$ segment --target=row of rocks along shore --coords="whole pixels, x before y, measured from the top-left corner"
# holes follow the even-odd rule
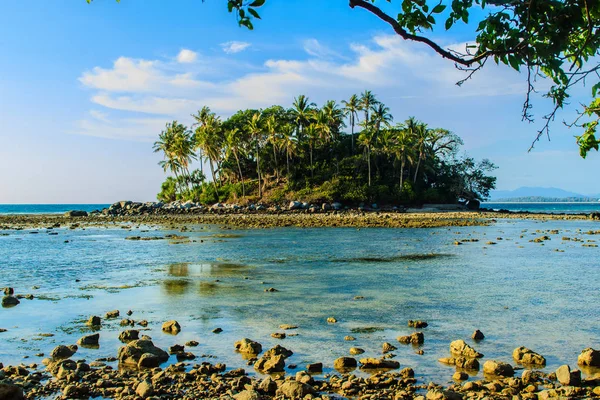
[[[104,318],[92,315],[86,323],[94,333],[82,337],[74,344],[59,345],[42,361],[43,367],[37,364],[4,366],[0,362],[0,400],[39,399],[43,398],[72,399],[100,398],[130,400],[149,399],[223,399],[248,400],[271,399],[334,399],[339,397],[362,399],[418,399],[422,400],[591,398],[600,397],[600,351],[589,348],[584,349],[576,360],[578,366],[589,374],[583,379],[581,371],[565,365],[550,373],[539,371],[547,365],[545,357],[525,347],[517,347],[512,354],[514,365],[498,360],[479,361],[485,356],[461,339],[450,342],[448,356],[437,361],[456,369],[451,378],[454,383],[446,386],[418,381],[412,368],[401,366],[394,353],[399,346],[412,345],[417,353],[424,354],[419,346],[425,342],[428,323],[424,321],[408,321],[408,326],[415,329],[411,335],[398,337],[394,343],[382,342],[380,358],[359,358],[364,350],[357,347],[350,348],[349,356],[301,366],[285,363],[294,351],[279,345],[265,351],[259,342],[246,338],[233,343],[231,348],[257,373],[251,376],[243,368],[229,369],[223,363],[195,362],[196,356],[192,350],[200,344],[197,340],[174,344],[166,350],[155,346],[151,337],[142,334],[149,321],[134,321],[130,310],[121,322],[122,330],[118,338],[123,344],[114,357],[89,361],[76,358],[79,347],[98,348],[103,325],[120,317],[120,311],[106,312]],[[175,337],[184,329],[175,319],[162,324],[162,331]],[[11,288],[6,288],[2,303],[4,307],[19,305],[19,300]],[[299,327],[292,325],[280,325],[280,331],[272,334],[272,338],[283,339]],[[477,329],[470,338],[475,342],[485,340],[484,334]],[[484,379],[468,380],[470,375],[477,374],[482,368]],[[357,369],[367,373],[367,378],[355,375]],[[337,372],[322,374],[325,367],[332,368]],[[330,316],[326,323],[337,323],[336,319]],[[119,368],[114,368],[106,363],[118,362]],[[346,335],[345,341],[352,342],[356,338]],[[172,355],[178,362],[169,364]],[[223,331],[218,327],[213,333]]]
[[[142,203],[127,201],[120,201],[107,208],[90,212],[78,210],[67,211],[64,215],[40,214],[16,215],[0,215],[0,230],[14,230],[38,228],[59,228],[65,226],[73,229],[83,226],[104,226],[114,223],[132,222],[137,224],[154,225],[165,227],[187,224],[210,224],[241,228],[308,227],[351,227],[358,228],[379,227],[402,228],[418,228],[475,226],[488,225],[499,219],[575,220],[600,219],[600,215],[592,214],[541,214],[483,210],[469,210],[466,206],[456,205],[433,205],[418,209],[409,209],[402,207],[379,207],[375,205],[354,208],[345,206],[340,203],[325,203],[318,205],[297,201],[293,201],[286,207],[274,205],[252,204],[245,206],[218,203],[209,207],[190,202],[178,202],[168,203],[154,202]]]

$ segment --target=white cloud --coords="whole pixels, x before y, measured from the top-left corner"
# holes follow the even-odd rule
[[[251,46],[251,44],[246,42],[236,41],[228,41],[230,42],[221,43],[221,46],[224,52],[228,54],[233,54],[241,52],[247,49],[247,48]]]
[[[189,115],[205,104],[225,116],[239,109],[265,107],[274,104],[290,104],[294,96],[305,92],[313,101],[322,102],[331,98],[339,100],[367,89],[372,90],[394,110],[394,102],[410,100],[414,104],[422,103],[425,108],[433,98],[490,96],[523,94],[525,89],[523,78],[516,72],[490,64],[462,87],[458,87],[454,84],[464,77],[464,73],[455,69],[453,64],[419,44],[407,42],[394,35],[378,35],[368,42],[351,44],[345,57],[329,58],[331,52],[316,41],[307,41],[304,46],[312,57],[294,60],[278,59],[265,60],[264,64],[241,68],[232,66],[229,60],[204,56],[196,63],[181,64],[162,60],[144,60],[121,57],[109,68],[96,67],[83,73],[80,83],[96,91],[91,96],[91,102],[108,109],[156,115],[183,120],[189,119]],[[230,42],[223,48],[239,50],[248,47],[248,43]],[[216,66],[220,73],[216,78],[207,68],[200,68],[199,64]],[[95,117],[96,122],[107,122]]]
[[[344,59],[346,58],[337,52],[322,44],[316,39],[308,39],[304,41],[303,46],[306,53],[314,57],[326,59],[333,58],[339,58]]]
[[[177,61],[180,63],[192,63],[196,61],[198,56],[199,55],[195,52],[191,50],[187,49],[182,49],[177,56]]]

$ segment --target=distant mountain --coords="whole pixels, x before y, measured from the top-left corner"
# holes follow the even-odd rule
[[[591,197],[557,188],[529,187],[521,187],[512,191],[500,190],[493,190],[490,194],[490,201],[504,200],[508,199],[532,197],[541,198],[564,199],[569,198],[586,198]]]

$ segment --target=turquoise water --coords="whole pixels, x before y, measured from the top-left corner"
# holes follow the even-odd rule
[[[481,207],[497,210],[502,209],[512,211],[523,211],[543,213],[551,213],[556,214],[560,213],[571,214],[578,214],[583,213],[588,214],[594,212],[600,212],[600,202],[592,203],[549,203],[545,202],[537,203],[505,203],[490,202],[488,203],[482,203]]]
[[[229,368],[247,367],[239,354],[233,352],[233,343],[247,336],[262,343],[264,350],[279,343],[296,353],[287,361],[301,367],[310,362],[323,362],[330,373],[335,358],[348,355],[349,347],[362,347],[366,356],[381,357],[381,345],[387,341],[399,347],[394,352],[402,367],[414,367],[419,381],[448,383],[455,369],[439,363],[436,359],[449,356],[448,347],[452,340],[464,339],[488,358],[511,362],[512,349],[524,345],[544,355],[548,361],[547,372],[564,363],[574,365],[581,350],[588,347],[600,348],[600,285],[599,248],[581,246],[600,238],[583,232],[600,229],[600,223],[589,221],[501,221],[489,227],[418,229],[304,229],[224,230],[217,227],[196,226],[189,232],[158,231],[148,227],[87,228],[83,230],[56,229],[57,235],[49,235],[47,231],[1,231],[8,235],[0,237],[0,286],[13,286],[19,294],[34,293],[36,300],[23,300],[16,308],[0,309],[0,327],[9,330],[0,334],[0,362],[7,364],[41,362],[35,353],[48,353],[57,344],[70,344],[89,331],[84,322],[90,315],[102,315],[114,309],[133,311],[132,319],[150,321],[148,333],[161,348],[195,339],[201,346],[189,349],[198,356],[216,356],[195,361],[225,362]],[[104,324],[99,349],[80,349],[75,357],[89,360],[116,355],[120,328],[118,319]],[[414,347],[397,344],[395,337],[413,332],[406,325],[408,319],[426,319],[424,355],[417,355]],[[189,237],[187,241],[129,241],[125,236],[162,236],[169,232]],[[280,341],[269,337],[282,324],[298,324],[297,335]],[[161,333],[161,323],[176,318],[184,329],[177,337]],[[475,328],[483,331],[487,338],[478,344],[468,339]],[[546,233],[552,239],[541,244],[529,241]],[[480,239],[456,247],[455,239]],[[562,241],[561,237],[579,238],[584,242]],[[343,341],[346,334],[357,337],[355,342]],[[339,321],[336,325],[325,322],[331,315]],[[220,335],[211,333],[217,326],[224,330]],[[53,333],[54,337],[40,337],[41,333]],[[279,292],[264,292],[272,286]],[[363,333],[360,328],[375,328]],[[557,229],[559,233],[541,232]]]
[[[61,214],[67,211],[74,210],[81,210],[89,212],[96,210],[100,210],[109,206],[109,204],[0,204],[0,214]]]

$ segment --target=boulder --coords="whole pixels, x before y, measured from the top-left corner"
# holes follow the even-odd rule
[[[14,295],[14,289],[10,287],[5,287],[3,290],[4,294],[7,296]]]
[[[477,341],[482,340],[486,337],[484,335],[479,329],[475,330],[471,337],[472,337],[472,339]]]
[[[585,348],[578,357],[577,364],[583,366],[600,367],[600,351],[592,348]]]
[[[137,388],[136,389],[136,394],[142,398],[145,399],[153,395],[154,393],[154,388],[151,382],[147,380],[145,380],[138,384]]]
[[[521,364],[539,366],[546,366],[546,359],[539,354],[525,347],[522,346],[517,348],[513,352],[513,357],[515,361]]]
[[[144,353],[140,358],[138,362],[138,368],[154,368],[159,367],[159,366],[161,362],[160,358],[154,354],[148,353]]]
[[[91,316],[86,323],[86,325],[94,327],[98,327],[101,326],[101,318],[97,316]]]
[[[12,307],[18,305],[20,302],[17,298],[11,295],[5,295],[2,299],[2,307]]]
[[[450,343],[450,353],[456,356],[461,356],[471,358],[480,358],[484,356],[463,341],[465,340],[457,340]]]
[[[334,369],[335,369],[342,373],[350,371],[356,368],[357,366],[357,360],[351,357],[339,357],[341,358],[337,358],[334,362]]]
[[[233,398],[235,400],[260,400],[261,398],[259,394],[259,393],[254,390],[244,390],[234,395]]]
[[[426,396],[426,400],[462,400],[463,396],[459,393],[453,391],[437,389],[432,389],[427,392]]]
[[[258,370],[266,373],[283,372],[285,369],[285,357],[281,355],[276,355],[272,357],[267,357],[265,353],[265,355],[258,359],[254,366]]]
[[[126,330],[122,332],[121,332],[119,336],[119,340],[123,343],[127,343],[139,339],[139,331],[137,330]]]
[[[288,209],[291,210],[299,210],[303,208],[303,206],[301,202],[297,201],[291,201],[289,204]]]
[[[147,339],[138,339],[140,340],[135,340],[120,348],[118,352],[118,359],[120,363],[132,365],[137,365],[140,359],[144,354],[149,353],[158,357],[161,363],[167,361],[169,357],[168,353],[154,345],[152,341]]]
[[[314,363],[310,364],[307,364],[306,370],[310,373],[319,373],[323,371],[323,364],[321,363]]]
[[[384,342],[382,346],[382,351],[384,354],[392,351],[397,350],[397,348],[391,344],[387,342]]]
[[[301,399],[308,395],[317,395],[316,391],[310,385],[293,380],[282,382],[276,393],[290,399]]]
[[[503,377],[511,377],[514,375],[514,371],[513,367],[509,364],[500,361],[488,360],[483,364],[483,370],[484,374]]]
[[[259,383],[258,390],[259,390],[265,394],[270,396],[274,395],[277,390],[277,383],[269,376],[268,376]]]
[[[409,344],[411,343],[415,345],[423,344],[424,342],[424,334],[421,332],[415,332],[410,335],[397,337],[397,341],[403,344]]]
[[[23,400],[24,396],[23,389],[19,386],[1,383],[0,384],[0,399],[5,400]]]
[[[385,359],[368,358],[364,358],[360,360],[362,370],[363,369],[398,369],[400,365],[399,362],[393,360]]]
[[[579,370],[575,370],[571,371],[570,367],[567,365],[561,365],[556,371],[556,376],[558,381],[564,386],[579,386],[581,383],[581,373]]]
[[[473,199],[474,200],[469,200],[466,205],[467,209],[472,210],[479,210],[480,208],[480,204],[481,204],[479,200]]]
[[[437,361],[450,365],[454,365],[460,368],[470,370],[479,370],[480,366],[479,361],[475,359],[463,357],[452,357],[450,358],[441,358]]]
[[[52,358],[59,360],[62,359],[67,359],[69,358],[77,352],[78,348],[76,345],[64,346],[66,345],[60,345],[56,347],[55,347],[50,354]]]
[[[179,323],[174,320],[173,320],[165,322],[162,326],[162,330],[163,332],[176,335],[177,334],[181,331],[181,327]]]
[[[408,322],[408,326],[411,327],[418,328],[418,329],[427,327],[428,325],[429,324],[425,321],[419,320],[409,320]]]
[[[105,318],[108,319],[118,318],[120,314],[119,310],[114,310],[106,313]]]
[[[100,335],[97,333],[90,335],[84,336],[78,340],[77,344],[84,347],[89,346],[90,346],[94,347],[99,345],[99,339]]]
[[[244,338],[234,344],[236,350],[241,353],[257,355],[262,352],[262,348],[261,344],[250,339]]]
[[[338,202],[334,202],[333,204],[332,202],[332,208],[337,211],[341,210],[343,207],[343,205],[342,204]]]
[[[280,345],[276,345],[276,346],[270,349],[265,353],[265,357],[274,357],[280,355],[284,357],[284,359],[286,359],[293,355],[293,352]]]
[[[352,347],[351,349],[350,347],[349,353],[352,355],[359,355],[364,353],[366,351],[362,349],[357,347]]]

